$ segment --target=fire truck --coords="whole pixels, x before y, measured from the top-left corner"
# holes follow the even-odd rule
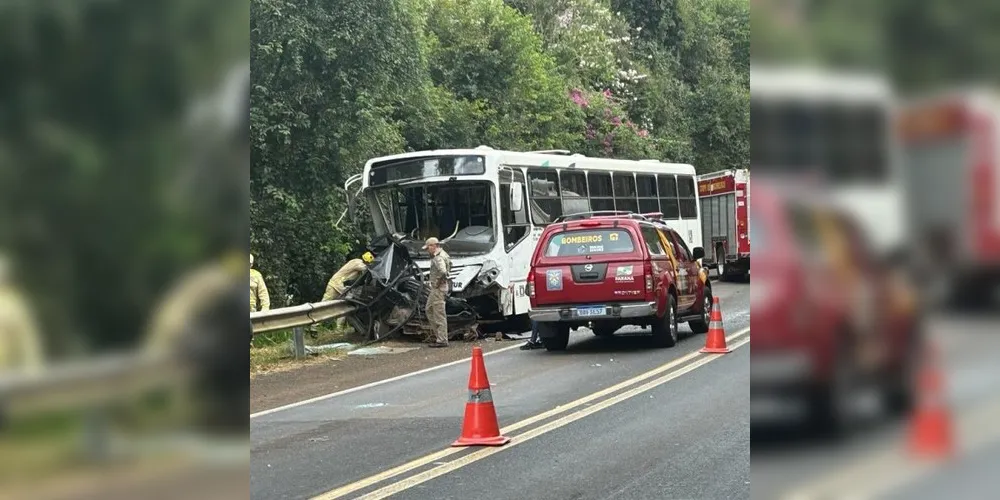
[[[948,93],[914,100],[906,104],[899,114],[898,125],[903,147],[907,210],[913,243],[923,275],[940,285],[939,292],[956,306],[977,307],[987,306],[1000,286],[1000,152],[997,141],[1000,135],[1000,96],[988,91],[974,90]]]
[[[703,264],[710,269],[714,268],[722,281],[734,278],[750,279],[750,242],[748,235],[749,169],[731,169],[698,176],[699,197],[702,209],[702,224],[703,246],[706,251],[706,258]]]

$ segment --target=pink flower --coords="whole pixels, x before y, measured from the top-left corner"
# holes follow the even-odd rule
[[[581,90],[577,89],[572,89],[570,92],[570,96],[572,101],[579,106],[585,108],[589,106],[589,103],[586,97]]]
[[[616,116],[611,119],[612,124],[616,126],[616,127],[621,125],[622,123],[622,121],[620,117],[619,117]]]
[[[604,97],[609,99],[612,98],[612,93],[610,89],[605,89],[603,92]]]
[[[639,136],[645,138],[649,136],[649,132],[645,129],[641,129],[638,133]]]

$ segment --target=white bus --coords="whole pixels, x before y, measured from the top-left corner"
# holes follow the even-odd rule
[[[639,213],[663,213],[663,221],[683,236],[690,247],[701,246],[701,227],[694,166],[663,163],[654,160],[632,161],[592,158],[561,151],[537,152],[502,151],[483,146],[473,149],[421,151],[368,160],[361,175],[350,179],[345,187],[351,193],[357,191],[371,211],[377,237],[389,233],[401,238],[423,271],[429,268],[429,256],[420,248],[427,237],[439,237],[452,259],[453,294],[470,302],[485,321],[508,319],[526,314],[530,306],[525,287],[532,254],[543,228],[559,216],[591,211],[625,211]]]
[[[751,166],[763,173],[779,173],[784,177],[811,177],[823,182],[832,198],[864,227],[876,249],[889,256],[905,249],[905,203],[900,150],[893,123],[897,105],[895,95],[887,79],[877,75],[824,70],[806,67],[763,67],[756,65],[751,68]]]

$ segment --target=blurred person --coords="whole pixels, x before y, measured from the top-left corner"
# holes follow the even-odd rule
[[[254,261],[254,257],[251,253],[250,258],[250,311],[253,312],[270,310],[270,300],[269,295],[265,281],[261,273],[257,270],[253,268]]]
[[[14,281],[12,266],[6,257],[0,253],[0,373],[12,371],[20,371],[35,372],[42,367],[42,351],[39,331],[30,308],[23,294]]]
[[[451,261],[449,255],[441,248],[439,238],[432,237],[427,239],[423,248],[432,256],[428,284],[430,288],[426,308],[426,314],[434,335],[434,340],[429,347],[448,347],[448,335],[446,309],[446,297],[450,289],[450,283]]]
[[[539,336],[539,332],[537,322],[533,321],[531,322],[532,328],[532,333],[531,337],[528,342],[520,347],[521,350],[530,350],[543,348],[544,344],[540,341]]]
[[[249,115],[250,65],[241,65],[232,74],[210,106],[200,109],[205,120],[195,124],[193,136],[204,142],[198,150],[202,153],[191,164],[178,186],[184,206],[197,209],[190,223],[200,225],[210,239],[203,263],[181,277],[160,302],[149,331],[149,348],[171,356],[193,369],[193,378],[185,389],[195,410],[193,417],[199,428],[214,435],[233,438],[239,447],[249,433],[249,415],[244,409],[249,397],[249,344],[243,344],[244,335],[252,336],[252,324],[245,323],[248,313],[244,286],[249,252],[249,227],[245,218],[240,223],[239,214],[250,203],[246,179],[250,174]],[[255,270],[251,270],[251,308],[270,309],[266,288],[260,285],[255,298],[253,285]]]

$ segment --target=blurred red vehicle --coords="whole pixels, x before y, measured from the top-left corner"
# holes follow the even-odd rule
[[[857,396],[876,393],[894,413],[905,411],[911,403],[912,378],[920,345],[920,312],[913,289],[905,282],[904,274],[888,266],[875,255],[855,221],[823,201],[821,194],[800,186],[782,186],[762,178],[750,209],[750,239],[755,251],[752,262],[758,274],[751,287],[751,403],[793,399],[805,403],[810,421],[826,431],[842,431],[848,429]]]

